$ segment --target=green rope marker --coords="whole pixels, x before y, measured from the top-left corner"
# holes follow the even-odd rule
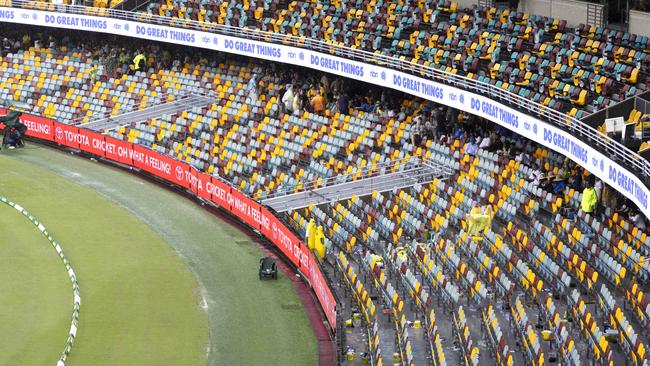
[[[72,321],[64,349],[55,366],[64,366],[71,351],[77,332],[81,300],[79,287],[75,273],[70,264],[61,247],[46,229],[44,225],[37,220],[32,214],[21,206],[11,201],[5,197],[0,196],[0,201],[12,207],[31,221],[41,232],[50,243],[61,259],[68,273],[72,285],[73,295]]]

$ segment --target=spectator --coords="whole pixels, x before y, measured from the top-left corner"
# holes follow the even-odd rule
[[[466,146],[465,151],[468,155],[474,156],[477,154],[478,150],[479,149],[478,144],[475,143],[473,139],[470,138],[469,141]]]
[[[631,201],[627,198],[624,198],[624,202],[623,205],[616,211],[621,215],[630,214],[632,210],[633,205]]]
[[[293,85],[288,85],[286,91],[282,97],[282,103],[284,107],[285,112],[290,114],[293,113],[293,104],[294,96]]]
[[[25,50],[29,48],[31,43],[31,38],[29,34],[25,34],[22,38],[22,46]]]
[[[591,214],[595,213],[597,206],[598,200],[594,186],[595,182],[594,181],[593,176],[590,176],[586,186],[582,193],[582,197],[581,206],[582,211],[586,213]]]
[[[257,79],[257,75],[253,75],[249,81],[247,86],[249,93],[252,93],[256,91],[257,86],[258,82]]]
[[[603,182],[599,179],[595,179],[594,188],[596,193],[597,199],[600,203],[602,194],[603,186]]]
[[[569,176],[569,172],[568,163],[565,161],[561,169],[559,170],[554,182],[553,189],[553,194],[557,194],[563,190],[567,183]]]
[[[487,135],[481,139],[478,147],[482,149],[488,149],[491,145],[491,140],[490,135]]]
[[[518,162],[523,162],[524,160],[525,155],[523,151],[514,147],[512,150],[514,156],[514,160]]]
[[[301,113],[302,109],[302,98],[301,93],[302,95],[302,90],[298,89],[294,94],[293,103],[292,102],[293,113],[294,115],[298,115]]]
[[[325,109],[325,100],[323,96],[322,96],[320,92],[316,92],[316,93],[310,102],[314,113],[321,115],[324,113]]]
[[[643,217],[644,216],[640,214],[638,210],[631,210],[629,216],[630,221],[632,221],[635,227],[637,227],[639,230],[644,231],[646,230],[646,226],[645,221]]]
[[[433,120],[427,119],[424,126],[424,136],[426,140],[434,140],[436,136],[436,133],[435,128],[433,124]]]
[[[399,114],[397,116],[398,121],[401,122],[405,120],[406,118],[406,112],[404,107],[401,107]]]
[[[349,98],[345,93],[341,93],[338,97],[337,102],[338,110],[340,113],[347,114],[349,113]]]
[[[581,173],[578,172],[574,170],[570,172],[569,178],[567,184],[569,187],[577,191],[581,190],[582,188],[582,177]]]
[[[422,141],[422,128],[423,130],[422,121],[422,115],[418,115],[413,119],[413,123],[410,126],[410,133],[411,143],[416,146],[420,145]]]
[[[12,43],[8,38],[4,38],[2,44],[2,57],[4,57],[11,53],[12,51]]]
[[[538,187],[539,186],[543,175],[538,164],[535,163],[533,166],[533,169],[530,174],[528,178],[529,182],[536,187]]]

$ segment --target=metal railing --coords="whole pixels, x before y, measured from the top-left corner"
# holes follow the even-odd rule
[[[13,7],[63,12],[74,14],[99,16],[201,31],[259,41],[275,43],[307,49],[384,67],[429,78],[436,81],[470,91],[474,91],[493,98],[513,107],[528,113],[572,133],[610,157],[641,178],[650,177],[650,162],[613,139],[575,118],[496,86],[463,76],[388,55],[386,50],[375,53],[314,39],[253,29],[245,27],[241,28],[227,25],[155,15],[141,12],[131,12],[119,10],[68,5],[56,5],[48,3],[20,0],[15,0],[7,4]]]
[[[73,125],[86,125],[101,120],[114,118],[120,115],[140,110],[176,100],[186,96],[187,94],[164,93],[147,99],[144,107],[141,107],[141,102],[130,101],[119,108],[116,114],[114,111],[110,111],[100,114],[93,115],[93,118],[87,122],[83,122],[85,117],[79,117],[71,120],[68,124]],[[173,99],[169,99],[171,96]]]
[[[385,174],[401,172],[420,167],[424,164],[421,159],[414,157],[407,158],[409,159],[391,160],[382,163],[369,165],[355,172],[334,175],[330,177],[323,177],[308,181],[299,181],[294,184],[286,184],[282,187],[273,191],[265,191],[264,200],[267,200],[291,194],[309,191],[313,191],[319,188],[327,187],[349,182],[381,176]]]

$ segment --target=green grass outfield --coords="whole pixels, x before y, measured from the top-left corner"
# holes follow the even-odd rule
[[[0,203],[0,329],[2,336],[0,343],[0,365],[54,365],[63,348],[70,327],[72,300],[72,288],[64,266],[59,257],[49,242],[27,217],[4,203]]]
[[[122,171],[30,143],[26,149],[0,151],[0,193],[24,206],[43,222],[62,246],[78,277],[82,301],[79,332],[68,365],[313,365],[317,363],[317,344],[305,313],[290,280],[281,275],[278,281],[258,281],[257,276],[258,259],[263,254],[241,231],[221,221],[187,199]],[[20,255],[24,262],[19,271],[1,270],[0,315],[11,310],[12,323],[0,321],[0,334],[11,335],[0,343],[0,364],[43,365],[44,359],[54,364],[65,343],[72,305],[71,288],[60,260],[44,238],[38,236],[25,219],[25,229],[16,224],[11,236],[6,233],[5,220],[18,214],[2,209],[0,216],[2,234],[0,256],[8,251]],[[37,341],[48,343],[32,359],[22,358],[14,352]],[[27,265],[48,256],[52,257],[27,281],[24,273],[34,270]],[[29,248],[16,249],[16,238],[30,237]],[[16,300],[4,301],[4,288],[13,288]],[[15,327],[30,322],[28,328],[22,332]],[[45,249],[40,250],[31,249],[37,242]],[[52,306],[42,306],[41,301],[48,301]],[[37,282],[37,274],[46,279]]]

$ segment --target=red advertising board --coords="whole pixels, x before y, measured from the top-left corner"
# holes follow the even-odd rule
[[[309,253],[308,249],[282,222],[269,212],[266,208],[261,207],[261,233],[265,236],[279,248],[291,261],[295,266],[300,268],[303,272],[308,273],[309,263],[308,259]]]
[[[231,192],[232,188],[224,182],[215,177],[211,177],[211,181],[205,184],[207,188],[206,191],[210,194],[212,202],[230,211],[231,211],[231,204],[228,197],[231,197]]]
[[[199,193],[203,191],[205,182],[201,181],[199,175],[202,173],[192,166],[189,166],[185,174],[185,179],[187,186],[195,195],[199,196]],[[200,195],[202,197],[204,195]]]
[[[237,190],[231,188],[230,194],[229,194],[227,199],[230,204],[232,212],[243,221],[250,226],[256,229],[260,230],[260,205]]]
[[[33,137],[50,141],[54,141],[53,121],[51,120],[40,117],[24,114],[20,118],[20,122],[27,127],[26,135]]]
[[[168,156],[158,153],[136,144],[133,144],[133,165],[138,168],[153,174],[170,182],[187,188],[189,186],[187,178],[189,167],[186,163],[176,160]]]
[[[59,123],[54,123],[54,141],[62,145],[74,148],[79,148],[79,143],[83,136],[79,132],[79,128],[65,124]]]
[[[336,301],[319,268],[315,262],[315,260],[310,253],[309,258],[310,263],[309,268],[309,278],[314,292],[319,302],[332,329],[336,330]]]
[[[212,195],[216,188],[212,181],[212,177],[209,175],[199,171],[192,167],[189,172],[190,176],[190,189],[198,196],[206,200],[211,201],[213,200]],[[217,197],[223,197],[223,201],[224,205],[219,205],[225,208],[226,200],[226,192],[222,188],[222,192],[216,192]],[[226,207],[229,209],[231,207]]]
[[[105,140],[105,136],[103,135],[86,129],[80,128],[79,133],[83,136],[80,140],[79,144],[79,148],[83,151],[99,156],[104,157],[106,156],[107,144]]]
[[[133,152],[133,145],[132,143],[120,140],[111,137],[105,136],[105,158],[131,166],[133,166],[133,162],[132,158]]]

